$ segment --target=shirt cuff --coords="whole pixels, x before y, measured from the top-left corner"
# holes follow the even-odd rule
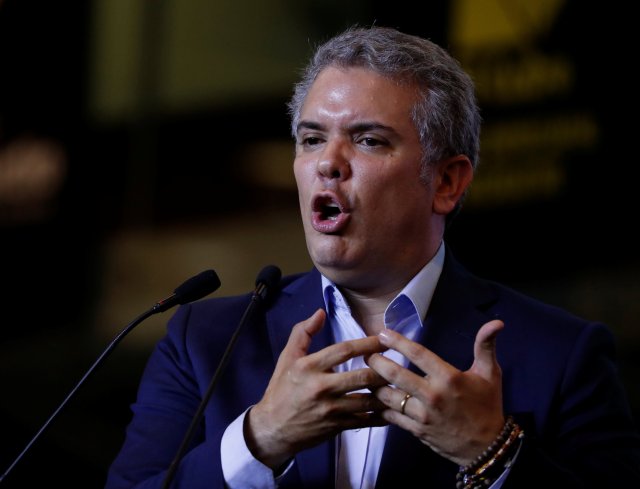
[[[273,472],[270,468],[254,458],[247,446],[243,432],[244,419],[248,411],[248,408],[226,428],[221,441],[221,462],[224,479],[229,489],[251,488],[256,489],[273,489],[277,487]]]
[[[510,471],[513,464],[517,458],[522,446],[522,441],[520,441],[516,453],[511,461],[509,465],[503,472],[500,476],[488,489],[500,489],[504,483]]]

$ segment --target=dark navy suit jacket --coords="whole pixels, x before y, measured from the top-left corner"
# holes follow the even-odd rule
[[[585,487],[614,488],[631,487],[640,480],[640,443],[614,361],[614,341],[608,329],[602,324],[585,321],[560,309],[533,300],[503,286],[473,276],[454,260],[450,249],[424,325],[421,343],[459,369],[466,370],[472,365],[474,337],[482,324],[497,317],[506,323],[497,340],[497,356],[503,372],[504,413],[512,414],[525,430],[525,442],[503,488]],[[124,444],[109,471],[106,488],[160,488],[167,468],[174,457],[226,348],[250,300],[250,295],[208,299],[180,307],[169,322],[167,334],[152,353],[142,379]],[[283,278],[281,291],[266,311],[260,311],[243,330],[206,410],[203,425],[177,471],[172,488],[205,489],[224,488],[220,457],[220,441],[225,428],[250,405],[259,402],[293,326],[324,305],[319,272],[314,269],[307,273]],[[442,458],[404,430],[390,426],[377,482],[377,488],[419,487],[427,489],[454,488],[457,465]],[[334,440],[297,454],[294,465],[282,480],[281,488],[332,488],[334,481]],[[334,342],[329,328],[324,328],[313,340],[312,352]]]

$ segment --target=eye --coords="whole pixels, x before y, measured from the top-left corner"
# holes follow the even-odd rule
[[[323,138],[319,136],[315,135],[301,135],[298,139],[297,144],[305,148],[312,148],[324,142]]]
[[[308,146],[313,146],[321,143],[321,139],[319,137],[315,136],[309,136],[302,138],[301,143],[302,144]]]
[[[378,138],[369,136],[365,136],[358,139],[357,143],[368,147],[386,146],[387,144],[385,141]]]

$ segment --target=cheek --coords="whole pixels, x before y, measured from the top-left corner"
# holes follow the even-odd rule
[[[314,168],[311,162],[305,160],[303,156],[296,156],[293,162],[293,170],[296,182],[301,183],[313,173]]]
[[[309,165],[305,165],[298,163],[294,163],[293,170],[295,180],[299,199],[301,206],[308,204],[308,196],[312,183],[313,172]]]
[[[398,179],[396,184],[384,184],[377,187],[369,196],[369,208],[373,217],[377,216],[379,224],[389,228],[414,229],[419,226],[428,218],[430,205],[429,193],[426,187],[415,180],[402,182]]]
[[[304,183],[305,179],[304,166],[297,162],[297,159],[294,163],[293,168],[293,172],[296,184],[299,190],[300,190]]]

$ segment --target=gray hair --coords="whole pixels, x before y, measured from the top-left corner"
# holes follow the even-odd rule
[[[302,73],[302,78],[295,86],[293,95],[288,104],[292,134],[295,136],[302,106],[313,83],[321,71],[330,66],[365,68],[400,82],[415,85],[419,94],[419,99],[412,111],[412,119],[418,131],[423,151],[421,176],[428,180],[430,165],[451,156],[462,154],[468,156],[475,170],[479,160],[479,143],[481,119],[475,96],[473,81],[456,60],[446,50],[429,40],[404,33],[392,28],[374,26],[369,28],[352,27],[320,45]]]

